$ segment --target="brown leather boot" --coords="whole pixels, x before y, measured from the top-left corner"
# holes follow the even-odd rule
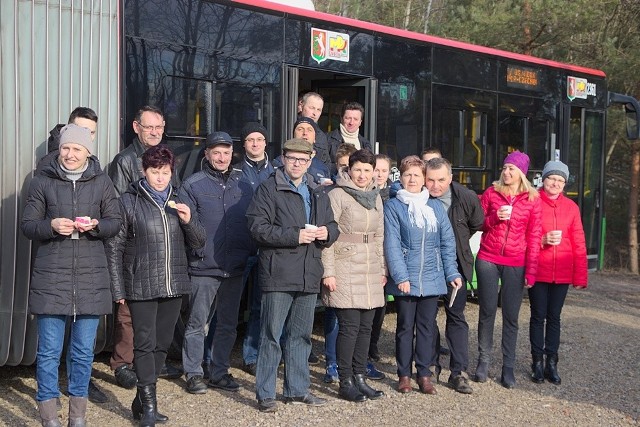
[[[412,391],[411,382],[411,380],[409,376],[401,376],[400,378],[399,376],[398,387],[398,391],[401,393],[407,393]]]
[[[424,376],[416,378],[418,383],[421,393],[433,395],[437,394],[437,391],[431,381],[431,377],[429,376]]]
[[[86,427],[86,410],[87,406],[88,398],[70,396],[69,403],[69,414],[68,427]]]
[[[56,398],[52,398],[44,401],[38,401],[37,404],[39,413],[41,420],[41,425],[44,427],[62,427],[58,416],[56,404]]]

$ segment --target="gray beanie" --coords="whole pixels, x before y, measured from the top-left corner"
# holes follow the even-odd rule
[[[569,170],[567,165],[560,161],[550,161],[545,164],[542,174],[542,178],[543,180],[550,175],[557,175],[563,177],[567,182],[569,175]]]
[[[66,143],[75,143],[84,146],[88,150],[90,154],[94,154],[96,147],[95,143],[92,139],[89,129],[73,124],[66,124],[60,131],[60,146]]]

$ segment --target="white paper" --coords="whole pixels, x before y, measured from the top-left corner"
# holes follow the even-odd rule
[[[449,304],[449,308],[451,308],[453,304],[457,294],[458,290],[458,288],[457,287],[453,287],[453,290],[451,295]]]

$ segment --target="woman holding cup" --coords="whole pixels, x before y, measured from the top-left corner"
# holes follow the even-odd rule
[[[502,317],[502,346],[503,358],[501,384],[507,388],[513,388],[516,382],[514,372],[519,310],[522,303],[523,287],[531,287],[535,283],[541,235],[541,205],[538,193],[526,177],[529,165],[529,157],[525,154],[515,150],[505,158],[500,178],[482,194],[481,201],[485,216],[480,246],[475,265],[478,284],[478,296],[480,308],[478,326],[478,341],[479,355],[475,378],[476,382],[486,382],[493,345],[493,332],[499,295],[501,299]]]
[[[539,192],[542,203],[542,240],[535,286],[528,290],[531,310],[530,325],[529,329],[532,359],[532,382],[542,383],[546,377],[553,384],[559,385],[561,380],[557,372],[558,351],[560,338],[560,315],[570,283],[577,289],[586,289],[588,279],[585,237],[578,205],[563,194],[563,190],[569,175],[569,170],[566,164],[559,161],[550,161],[544,167],[542,175],[543,187]],[[543,359],[546,355],[546,362],[543,370]]]

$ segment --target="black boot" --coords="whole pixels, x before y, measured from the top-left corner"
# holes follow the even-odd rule
[[[140,420],[142,416],[143,411],[143,407],[142,402],[140,398],[140,390],[139,388],[131,405],[131,408],[134,420]],[[162,423],[167,422],[169,418],[162,414],[157,411],[157,404],[156,409],[155,414],[156,412],[155,421],[158,423]]]
[[[350,377],[340,381],[339,396],[348,401],[360,403],[366,401],[367,397],[363,394],[361,392],[354,383],[354,379]]]
[[[540,383],[544,382],[543,365],[543,355],[532,355],[532,363],[531,367],[532,371],[531,376],[531,380],[535,383]]]
[[[139,427],[155,427],[156,421],[157,400],[156,399],[156,385],[154,384],[144,386],[137,386],[137,401],[139,398],[141,411],[139,412],[133,412],[134,419],[139,419]],[[134,404],[132,404],[132,412],[134,408]]]
[[[516,381],[513,368],[504,366],[502,367],[501,384],[502,386],[508,389],[511,389],[515,387],[516,383]]]
[[[544,373],[545,378],[549,381],[555,385],[561,385],[561,379],[558,374],[557,370],[558,354],[556,353],[554,354],[550,354],[546,356],[546,361]]]
[[[376,390],[371,387],[366,383],[366,379],[364,374],[355,374],[354,379],[355,385],[359,391],[369,399],[372,400],[378,399],[385,396],[383,391]]]

